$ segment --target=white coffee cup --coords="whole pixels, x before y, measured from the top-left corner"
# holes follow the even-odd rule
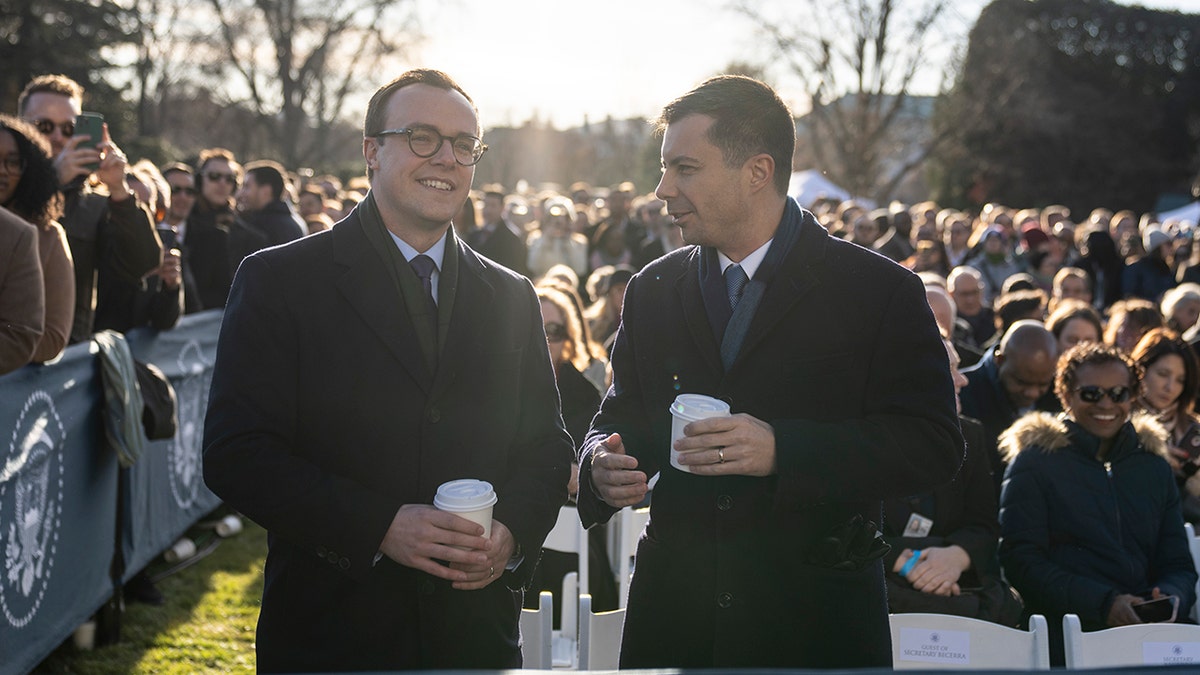
[[[497,503],[498,498],[491,484],[485,481],[470,479],[459,479],[440,485],[434,498],[434,506],[440,510],[452,513],[483,526],[485,538],[490,538],[493,507]]]
[[[699,394],[679,394],[669,408],[673,418],[672,422],[670,462],[673,467],[686,472],[692,472],[690,467],[679,463],[679,452],[674,448],[675,441],[684,437],[684,428],[688,423],[704,419],[719,417],[725,417],[730,415],[730,407],[728,403],[715,398]]]

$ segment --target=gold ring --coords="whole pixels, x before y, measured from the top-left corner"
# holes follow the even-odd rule
[[[725,463],[725,459],[723,453],[723,448],[718,448],[718,463]]]

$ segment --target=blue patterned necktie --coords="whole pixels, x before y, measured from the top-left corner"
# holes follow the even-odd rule
[[[432,275],[435,268],[435,263],[429,256],[421,254],[414,257],[410,262],[410,264],[421,282],[423,288],[431,303],[436,304],[432,290]]]
[[[742,296],[744,288],[748,281],[748,278],[745,272],[739,264],[733,264],[726,269],[724,274],[728,298],[730,304],[731,310],[736,308]]]

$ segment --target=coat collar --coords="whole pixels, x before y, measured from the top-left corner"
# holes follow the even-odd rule
[[[432,397],[442,390],[453,380],[456,362],[453,358],[439,359],[438,373],[431,372],[423,356],[402,297],[394,291],[394,284],[385,267],[384,262],[368,241],[361,221],[356,210],[332,229],[333,261],[345,270],[336,282],[338,289],[347,302],[385,345],[388,351],[405,369],[419,386]],[[471,327],[471,308],[489,307],[495,288],[485,277],[485,266],[477,255],[452,234],[447,244],[455,246],[458,254],[458,273],[455,279],[443,278],[441,284],[456,283],[456,297],[442,354],[464,353],[470,346],[473,334]]]
[[[810,212],[799,208],[793,200],[789,199],[782,219],[793,219],[799,229],[797,239],[778,267],[766,288],[758,308],[755,313],[737,359],[726,376],[736,373],[745,357],[768,335],[798,302],[819,284],[817,272],[825,259],[830,236]],[[682,270],[675,283],[689,332],[705,362],[714,373],[721,374],[720,346],[715,338],[704,302],[700,278],[701,257],[704,249],[693,245],[686,254]]]

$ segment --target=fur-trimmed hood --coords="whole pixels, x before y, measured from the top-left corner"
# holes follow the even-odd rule
[[[999,451],[1006,462],[1010,463],[1021,451],[1035,446],[1043,452],[1054,452],[1071,445],[1064,416],[1046,412],[1035,411],[1022,416],[1001,434],[998,440]],[[1142,446],[1148,451],[1166,458],[1170,452],[1167,445],[1168,432],[1154,417],[1147,413],[1136,410],[1130,418]]]

